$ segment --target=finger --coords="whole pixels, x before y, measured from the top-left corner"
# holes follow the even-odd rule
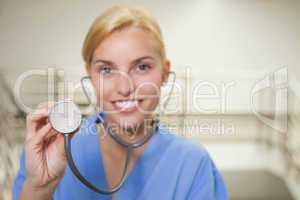
[[[46,148],[54,142],[56,147],[57,143],[57,138],[61,135],[59,134],[55,131],[52,129],[47,133],[49,134],[46,134],[44,138],[40,141],[44,146]]]
[[[52,128],[51,124],[49,123],[48,123],[44,126],[30,138],[28,138],[32,140],[34,144],[38,144],[42,142],[43,142],[43,141],[47,134],[49,134]]]
[[[35,110],[35,112],[31,113],[30,112],[27,116],[30,120],[31,121],[35,121],[39,120],[39,119],[47,114],[48,114],[49,111],[48,110],[44,108],[44,109]]]
[[[46,121],[44,122],[48,122],[48,120],[47,118],[49,114],[50,109],[54,104],[54,102],[43,102],[38,105],[36,110],[32,113],[28,114],[26,118],[26,124],[29,136],[33,136],[29,134],[34,134],[41,125],[41,124],[37,123],[43,119]]]
[[[48,114],[50,110],[50,109],[53,105],[53,103],[49,102],[43,102],[45,103],[40,103],[37,107],[34,112],[29,114],[30,118],[34,121],[35,120],[39,120],[40,116],[44,116],[47,113]]]
[[[50,122],[49,122],[34,134],[32,134],[33,136],[31,137],[35,137],[36,142],[47,141],[47,140],[55,135],[62,135],[63,137],[63,134],[59,132],[52,127]],[[71,139],[80,128],[77,128],[75,131],[69,134],[70,136]],[[50,124],[50,129],[49,127]]]
[[[37,128],[41,121],[43,119],[45,120],[48,116],[48,111],[44,109],[45,110],[39,111],[39,113],[38,114],[34,113],[36,114],[28,114],[26,118],[26,126],[29,133],[33,133],[36,132]]]
[[[49,140],[51,138],[56,135],[60,135],[60,133],[56,131],[52,126],[51,129],[47,135],[43,138],[45,142],[46,141]]]
[[[31,139],[35,141],[34,143],[39,143],[45,136],[46,135],[49,133],[52,127],[50,123],[45,124],[42,128],[41,127],[39,131],[29,132],[26,137],[27,140],[30,140]]]

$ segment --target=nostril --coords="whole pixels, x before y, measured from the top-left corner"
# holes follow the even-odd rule
[[[131,92],[130,89],[124,88],[121,89],[120,88],[118,93],[122,95],[123,96],[127,97],[130,96]]]
[[[130,86],[128,83],[119,83],[118,89],[118,93],[123,96],[126,97],[130,96],[133,92],[133,88],[131,87]]]
[[[119,94],[121,94],[123,96],[127,97],[132,94],[132,93],[134,90],[134,83],[131,81],[133,81],[128,75],[127,77],[127,73],[125,74],[122,73],[119,77],[116,84],[117,85]]]

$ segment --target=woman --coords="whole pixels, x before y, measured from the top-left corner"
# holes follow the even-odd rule
[[[106,113],[105,117],[104,130],[95,124],[96,115],[87,118],[78,132],[73,135],[72,142],[73,146],[72,153],[76,164],[83,176],[99,187],[111,188],[119,183],[123,168],[127,150],[121,146],[110,136],[105,134],[105,129],[115,125],[117,135],[128,141],[134,141],[144,137],[153,130],[147,127],[144,122],[154,119],[153,113],[159,102],[160,88],[167,79],[170,71],[170,63],[166,57],[165,49],[160,29],[155,20],[142,9],[122,6],[117,6],[109,9],[94,21],[86,37],[83,48],[83,56],[86,66],[86,71],[90,77],[98,99],[98,107]],[[94,192],[78,181],[67,165],[64,149],[63,137],[52,128],[47,119],[50,106],[40,105],[35,114],[29,114],[27,118],[27,133],[23,151],[20,161],[20,169],[15,181],[13,192],[14,199],[38,199],[71,200],[93,199],[150,200],[157,199],[170,200],[227,199],[227,193],[222,177],[207,152],[203,147],[176,136],[166,128],[160,124],[149,142],[133,151],[132,159],[129,165],[129,175],[121,189],[112,195],[104,195]]]

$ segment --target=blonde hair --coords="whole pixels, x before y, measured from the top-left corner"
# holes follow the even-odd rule
[[[83,58],[85,62],[86,67],[89,68],[91,64],[93,58],[93,54],[95,50],[102,41],[116,30],[120,30],[131,27],[136,27],[146,31],[152,35],[158,45],[158,52],[162,60],[166,59],[165,46],[163,40],[161,31],[159,26],[155,19],[145,10],[142,8],[137,7],[121,6],[113,6],[105,11],[104,13],[95,19],[90,28],[86,36],[83,46],[82,52]]]

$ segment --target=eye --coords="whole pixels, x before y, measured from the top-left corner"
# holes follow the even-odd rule
[[[152,67],[148,64],[143,63],[138,65],[137,66],[137,70],[141,72],[143,72],[148,70]]]
[[[112,70],[112,68],[106,65],[104,66],[102,66],[99,70],[100,73],[104,75],[108,75],[111,74]]]

